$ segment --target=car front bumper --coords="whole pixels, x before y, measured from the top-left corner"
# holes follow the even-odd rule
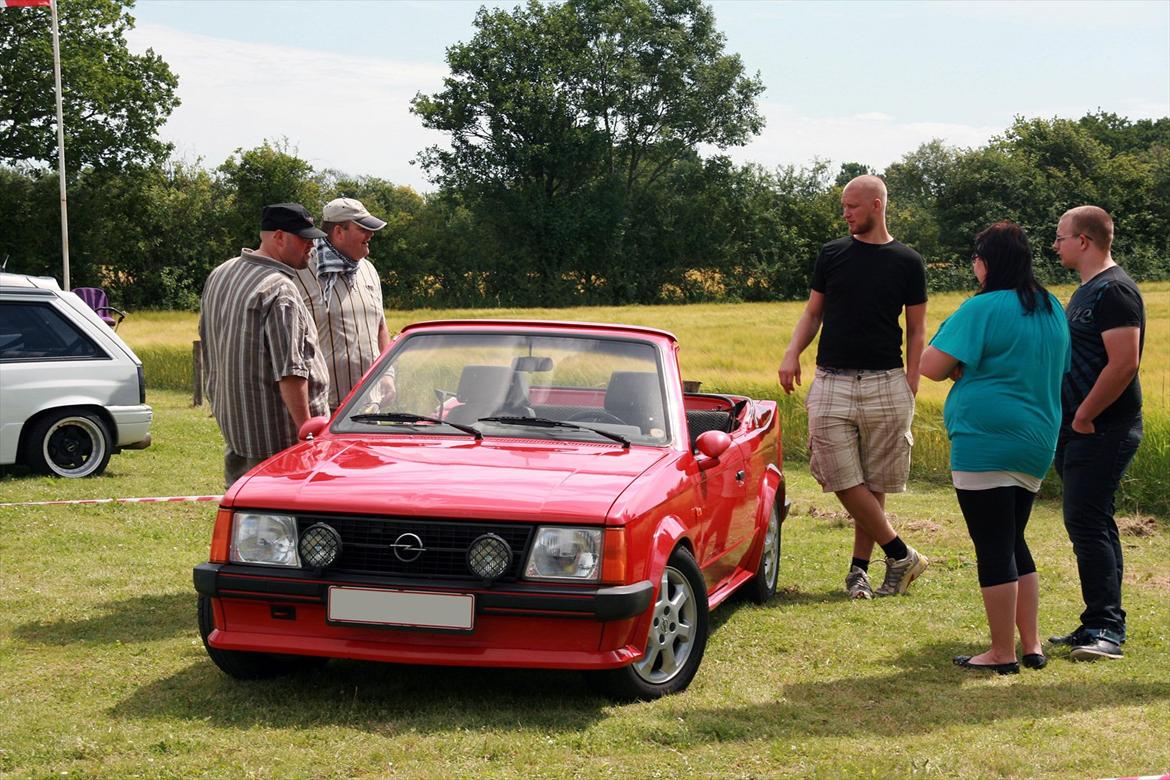
[[[650,606],[654,585],[648,580],[624,586],[584,588],[525,582],[501,583],[491,586],[435,580],[405,580],[347,574],[343,577],[300,570],[282,571],[270,567],[205,563],[194,567],[195,590],[212,600],[216,627],[207,640],[215,649],[310,655],[401,663],[539,668],[594,669],[621,667],[639,658],[646,631],[637,632],[637,625]],[[327,618],[328,591],[337,586],[474,596],[474,627],[468,631],[458,631],[331,622]]]

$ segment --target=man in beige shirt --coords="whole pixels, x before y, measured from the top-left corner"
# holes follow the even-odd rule
[[[360,201],[350,198],[337,198],[324,207],[322,228],[327,236],[318,240],[308,267],[297,271],[297,283],[303,300],[316,324],[319,344],[327,365],[330,379],[329,408],[334,412],[359,380],[390,342],[378,273],[368,258],[370,239],[388,223],[371,214]],[[383,395],[393,395],[393,386],[387,386]]]

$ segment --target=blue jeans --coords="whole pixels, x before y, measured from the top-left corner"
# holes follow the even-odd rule
[[[1114,516],[1115,506],[1114,497],[1122,476],[1136,453],[1143,434],[1141,414],[1136,417],[1099,427],[1093,434],[1078,434],[1066,426],[1060,432],[1055,459],[1055,467],[1063,482],[1063,508],[1064,522],[1076,556],[1083,600],[1086,608],[1081,615],[1081,627],[1097,633],[1103,630],[1124,639],[1126,614],[1121,605],[1123,566],[1122,548]]]

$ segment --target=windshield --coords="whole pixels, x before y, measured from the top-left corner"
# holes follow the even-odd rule
[[[634,444],[663,445],[670,441],[661,368],[656,349],[649,343],[620,339],[509,334],[450,333],[409,335],[368,378],[343,411],[335,431],[377,431],[394,434],[423,432],[444,435],[466,435],[469,426],[487,436],[584,441],[614,441],[589,429],[601,430]],[[548,420],[573,426],[549,425]]]

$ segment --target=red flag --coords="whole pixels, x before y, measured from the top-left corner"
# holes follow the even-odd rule
[[[3,0],[4,7],[19,7],[50,6],[52,0]]]

